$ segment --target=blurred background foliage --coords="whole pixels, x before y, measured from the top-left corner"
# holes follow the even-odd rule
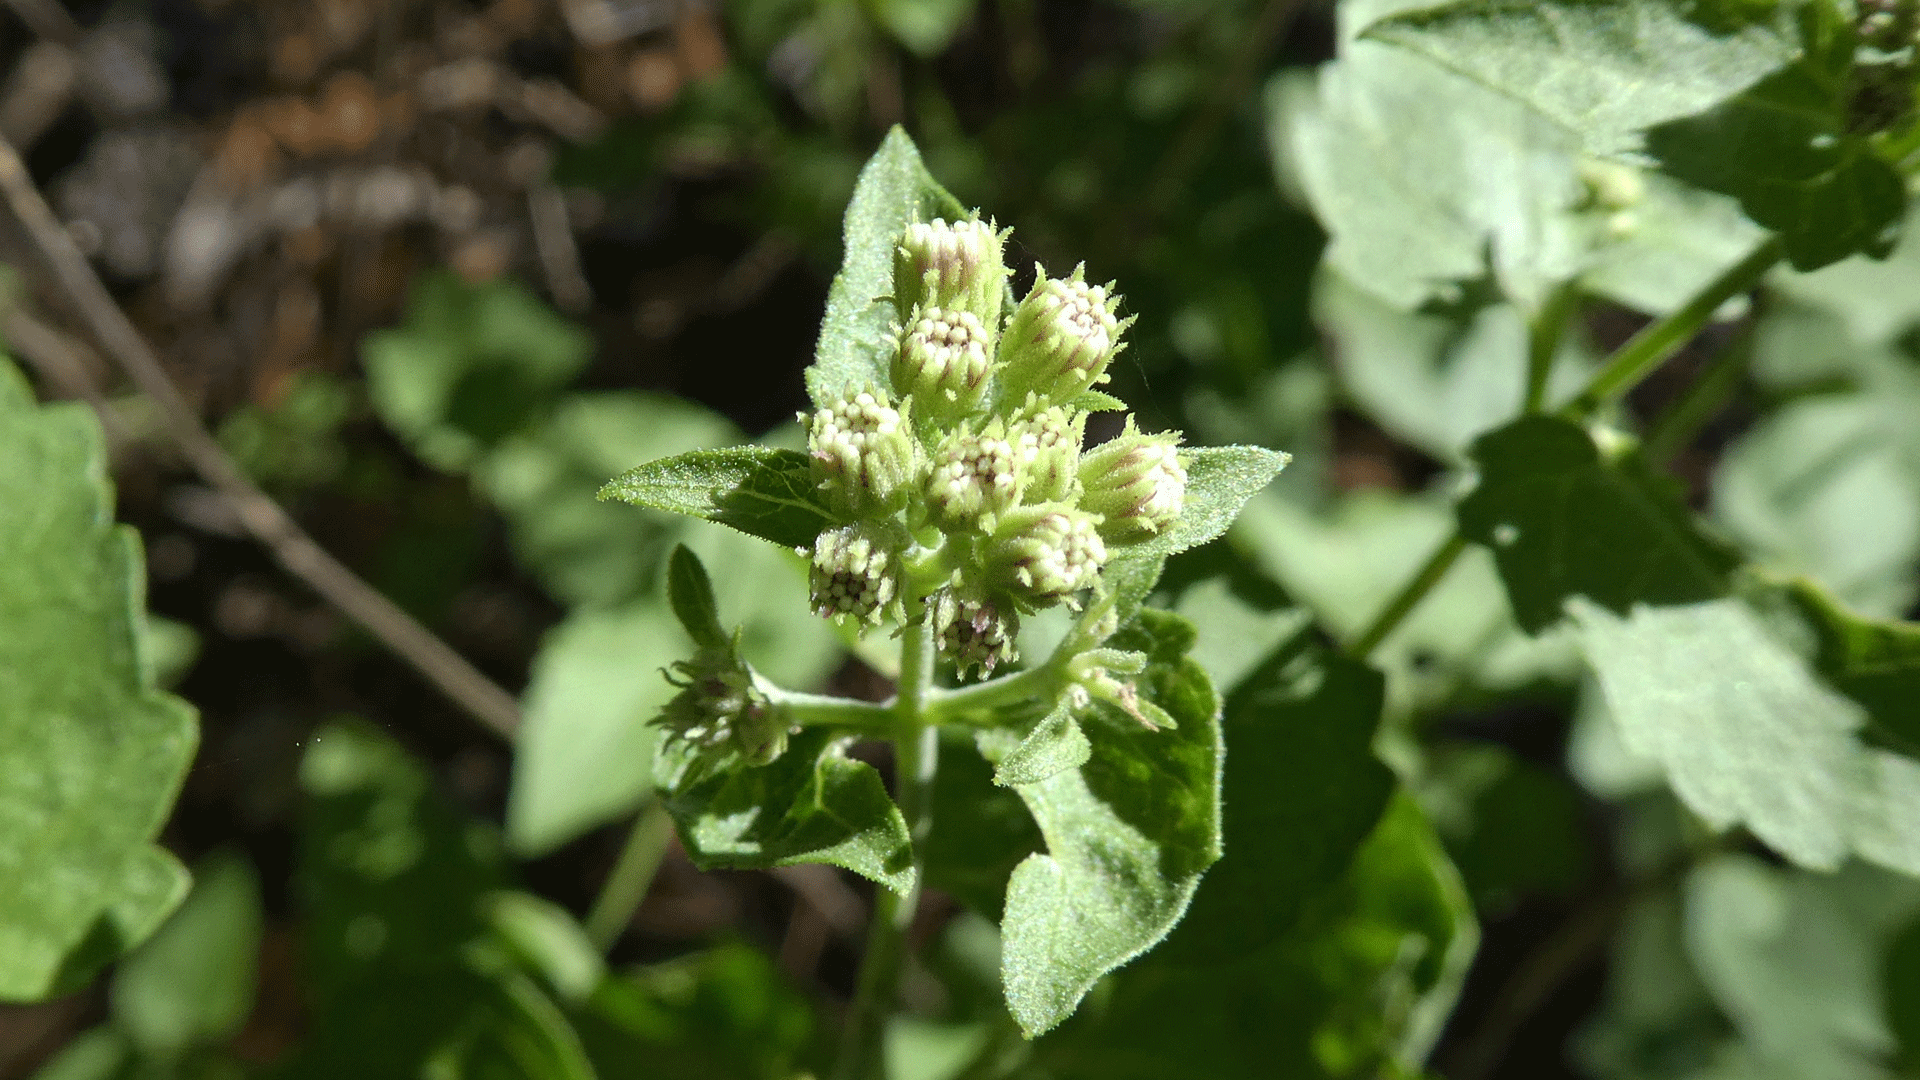
[[[822,1068],[859,953],[865,886],[822,867],[704,875],[643,827],[661,669],[685,644],[663,601],[664,553],[685,542],[703,557],[755,663],[780,682],[882,696],[886,666],[807,614],[801,563],[744,538],[592,500],[604,480],[645,459],[743,440],[798,444],[792,423],[856,171],[890,124],[906,126],[942,184],[1016,230],[1009,263],[1118,281],[1135,323],[1113,387],[1150,426],[1289,450],[1295,462],[1226,540],[1175,562],[1160,599],[1200,624],[1197,652],[1224,690],[1274,677],[1259,665],[1310,616],[1350,637],[1450,528],[1469,438],[1512,415],[1525,384],[1529,312],[1569,281],[1580,298],[1556,368],[1571,389],[1599,356],[1738,257],[1760,233],[1731,199],[1590,155],[1534,114],[1415,55],[1351,39],[1389,4],[1309,0],[13,0],[0,24],[0,126],[230,454],[348,563],[522,697],[526,726],[509,752],[273,565],[165,443],[152,409],[63,331],[60,297],[12,279],[5,333],[46,399],[100,394],[121,518],[145,537],[153,667],[202,713],[201,748],[162,842],[195,871],[192,895],[158,933],[90,990],[0,1012],[0,1077],[791,1077]],[[1566,634],[1522,632],[1486,553],[1476,550],[1376,654],[1385,686],[1339,683],[1324,692],[1386,700],[1374,747],[1409,793],[1362,769],[1351,778],[1387,815],[1284,932],[1207,975],[1145,964],[1031,1049],[1011,1033],[997,992],[996,867],[964,858],[1036,842],[1017,804],[960,807],[953,870],[915,928],[924,952],[888,1046],[897,1078],[1378,1076],[1435,1046],[1433,1073],[1454,1078],[1878,1077],[1920,1071],[1920,886],[1859,864],[1829,875],[1785,867],[1742,833],[1714,837],[1623,744]],[[1715,528],[1782,573],[1806,573],[1863,614],[1911,617],[1920,587],[1920,242],[1808,274],[1782,270],[1632,397],[1616,423],[1682,411],[1646,445]],[[579,922],[615,865],[658,856],[658,876],[607,958]],[[32,262],[11,233],[0,256]]]

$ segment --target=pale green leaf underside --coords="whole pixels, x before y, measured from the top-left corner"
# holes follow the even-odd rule
[[[1753,24],[1720,32],[1687,19],[1680,5],[1658,0],[1467,0],[1397,14],[1370,25],[1363,36],[1408,48],[1496,90],[1518,98],[1580,136],[1587,149],[1603,154],[1634,146],[1637,133],[1657,124],[1706,111],[1737,94],[1799,55],[1796,44],[1771,26]]]
[[[1833,870],[1851,855],[1920,875],[1920,762],[1863,745],[1857,733],[1867,721],[1866,709],[1818,680],[1807,663],[1745,601],[1730,598],[1682,606],[1636,608],[1624,619],[1588,601],[1570,603],[1580,637],[1627,749],[1661,764],[1675,793],[1715,829],[1741,824],[1791,861],[1813,869]],[[1787,632],[1800,636],[1806,629],[1783,622]]]
[[[843,263],[831,286],[813,365],[806,370],[806,386],[816,406],[888,385],[896,313],[891,300],[894,247],[908,223],[941,217],[954,220],[964,215],[966,209],[929,175],[911,138],[896,125],[861,172],[845,216]]]
[[[152,688],[143,661],[144,577],[137,535],[114,524],[98,422],[83,405],[37,407],[12,366],[0,361],[0,556],[0,756],[9,766],[0,772],[0,1000],[34,1000],[48,995],[147,936],[184,893],[184,871],[153,844],[191,760],[197,736],[193,712],[185,702]]]
[[[834,524],[815,486],[806,454],[756,445],[695,451],[641,465],[606,483],[598,497],[717,522],[786,547],[809,547],[822,529]]]

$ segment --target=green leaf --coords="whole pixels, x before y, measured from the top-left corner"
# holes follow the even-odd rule
[[[493,894],[481,903],[485,919],[499,938],[525,967],[537,973],[568,1005],[584,1005],[606,976],[606,964],[577,921],[563,908],[546,899],[523,892],[505,891]]]
[[[653,787],[652,762],[660,733],[649,722],[675,693],[661,669],[686,651],[685,639],[666,607],[639,603],[621,610],[576,612],[548,634],[536,656],[524,700],[525,721],[516,739],[513,782],[508,801],[507,834],[512,850],[523,855],[544,855],[592,828],[634,811],[650,797]]]
[[[717,1080],[787,1080],[806,1073],[807,1052],[819,1041],[816,1018],[808,998],[790,985],[771,956],[750,944],[730,943],[663,963],[647,965],[605,980],[587,1011],[575,1018],[601,1080],[655,1080],[660,1077],[713,1078]]]
[[[0,359],[0,508],[0,673],[0,851],[0,1001],[30,1001],[76,988],[98,967],[149,935],[185,893],[186,871],[154,844],[193,756],[197,737],[194,713],[186,703],[153,687],[144,653],[144,567],[136,532],[113,524],[113,500],[98,421],[84,404],[38,407],[14,368]]]
[[[993,783],[995,772],[978,751],[973,738],[955,731],[943,734],[933,796],[932,827],[921,849],[927,886],[950,894],[984,917],[998,923],[1002,915],[1008,880],[1018,863],[1043,847],[1043,838],[1018,793]]]
[[[1633,603],[1681,603],[1723,595],[1735,559],[1698,534],[1671,481],[1657,474],[1629,449],[1605,459],[1584,428],[1556,417],[1526,417],[1477,439],[1471,452],[1481,471],[1480,485],[1458,505],[1462,534],[1492,550],[1518,621],[1535,634],[1558,622],[1566,599],[1580,594],[1622,613]]]
[[[720,622],[717,603],[710,580],[698,557],[684,545],[677,545],[670,556],[668,574],[668,595],[670,604],[681,625],[697,646],[708,648],[725,648],[729,639]]]
[[[1068,1016],[1098,978],[1157,944],[1182,916],[1204,870],[1220,856],[1220,741],[1217,697],[1204,670],[1184,655],[1194,639],[1191,625],[1169,613],[1144,610],[1112,639],[1113,646],[1148,652],[1150,666],[1135,680],[1142,696],[1170,712],[1179,728],[1152,732],[1114,707],[1097,704],[1082,724],[1092,752],[1082,767],[1018,789],[1045,837],[1048,851],[1029,856],[1014,872],[1008,886],[1003,923],[1003,977],[1009,1010],[1030,1038],[1053,1027]]]
[[[677,744],[666,744],[657,770],[682,841],[697,867],[754,869],[808,863],[839,865],[905,896],[914,885],[912,850],[905,822],[876,770],[845,755],[845,740],[823,729],[808,729],[793,737],[781,757],[764,766],[739,765],[682,786],[688,763]]]
[[[819,532],[836,524],[813,482],[809,462],[802,452],[755,446],[696,451],[638,466],[606,484],[598,498],[619,501],[718,522],[785,547],[811,547]]]
[[[370,398],[376,413],[429,464],[448,472],[465,471],[486,450],[531,420],[552,393],[578,374],[592,354],[593,342],[585,331],[557,315],[519,285],[506,277],[475,286],[446,271],[433,271],[415,280],[404,325],[367,335],[363,348]]]
[[[1413,50],[1494,89],[1524,101],[1580,137],[1588,151],[1607,154],[1636,147],[1635,134],[1661,123],[1704,112],[1737,94],[1798,56],[1797,42],[1777,28],[1761,24],[1714,26],[1697,21],[1696,10],[1660,0],[1460,0],[1433,7],[1398,13],[1369,26],[1362,35]]]
[[[1802,866],[1831,871],[1853,854],[1888,867],[1920,875],[1920,841],[1910,824],[1920,817],[1920,762],[1862,745],[1858,732],[1870,719],[1862,706],[1819,681],[1804,655],[1815,652],[1814,632],[1795,609],[1763,596],[1765,613],[1733,597],[1678,607],[1637,607],[1624,619],[1588,602],[1571,605],[1581,641],[1627,749],[1660,764],[1679,799],[1716,830],[1741,823],[1776,851]]]
[[[1785,574],[1809,574],[1854,608],[1880,615],[1895,615],[1909,608],[1917,592],[1916,562],[1920,562],[1920,439],[1915,438],[1913,421],[1920,398],[1913,386],[1882,384],[1860,392],[1811,395],[1794,399],[1749,430],[1724,451],[1713,478],[1712,516],[1758,561]]]
[[[1793,267],[1810,271],[1861,251],[1881,259],[1895,247],[1906,208],[1906,187],[1898,170],[1878,156],[1869,137],[1858,130],[1852,107],[1854,42],[1851,30],[1830,25],[1838,17],[1823,5],[1807,5],[1800,10],[1808,46],[1804,58],[1708,113],[1660,125],[1648,132],[1648,148],[1669,172],[1687,182],[1737,197],[1749,218],[1780,234]]]
[[[932,58],[944,51],[954,36],[973,12],[975,0],[869,0],[868,8],[883,27],[911,51],[922,58]]]
[[[1249,499],[1268,485],[1292,460],[1288,453],[1250,446],[1190,448],[1180,453],[1188,478],[1184,507],[1178,521],[1165,531],[1139,543],[1116,550],[1102,576],[1118,596],[1120,618],[1125,619],[1143,601],[1158,580],[1166,558],[1223,536]]]
[[[1687,952],[1714,999],[1742,1037],[1746,1053],[1768,1066],[1767,1073],[1790,1076],[1861,1077],[1884,1075],[1878,1062],[1897,1045],[1883,1018],[1880,966],[1890,940],[1920,906],[1920,883],[1855,863],[1830,876],[1778,869],[1747,856],[1724,855],[1694,868],[1684,884]]]
[[[1069,703],[1064,696],[1013,748],[1000,757],[993,775],[994,783],[1003,786],[1015,786],[1036,783],[1085,764],[1091,755],[1091,745],[1074,717]]]
[[[1840,321],[1844,332],[1823,336],[1832,348],[1864,352],[1866,347],[1886,345],[1920,320],[1920,228],[1914,220],[1920,216],[1920,205],[1910,206],[1897,247],[1883,260],[1857,255],[1808,274],[1778,270],[1768,282],[1778,291],[1831,314]],[[1785,313],[1776,308],[1768,311],[1768,323]]]
[[[845,217],[843,263],[831,286],[813,365],[806,372],[807,391],[816,406],[889,385],[894,323],[898,320],[891,301],[894,246],[907,225],[913,222],[965,216],[965,208],[927,172],[916,146],[904,130],[895,125],[862,170]]]
[[[1089,412],[1126,411],[1130,408],[1124,400],[1102,391],[1089,389],[1084,391],[1068,403],[1069,407]]]
[[[1888,952],[1884,968],[1885,988],[1884,1015],[1900,1049],[1899,1063],[1910,1070],[1920,1065],[1920,919],[1913,919],[1895,938]]]
[[[1271,1077],[1334,1080],[1417,1075],[1454,1004],[1479,940],[1472,910],[1456,875],[1417,805],[1404,795],[1394,801],[1335,883],[1312,898],[1300,918],[1284,935],[1258,950],[1219,965],[1182,966],[1156,955],[1116,974],[1110,991],[1037,1047],[1036,1063],[1063,1080],[1261,1080]]]
[[[257,874],[243,855],[216,855],[200,866],[191,892],[182,907],[144,944],[126,957],[114,974],[111,999],[115,1021],[144,1052],[164,1056],[228,1039],[238,1033],[253,1010],[264,915]]]
[[[1790,596],[1818,634],[1817,670],[1828,683],[1867,709],[1871,722],[1865,734],[1911,756],[1920,756],[1920,711],[1913,706],[1920,698],[1920,623],[1881,621],[1861,618],[1818,589],[1801,582],[1791,587]]]
[[[1355,852],[1378,823],[1394,787],[1393,775],[1371,750],[1385,700],[1385,681],[1379,672],[1326,646],[1308,629],[1275,650],[1227,696],[1222,727],[1227,751],[1224,782],[1225,857],[1207,873],[1185,919],[1162,949],[1168,959],[1181,962],[1219,962],[1241,958],[1289,931],[1310,899],[1327,889],[1345,872]]]
[[[1541,303],[1558,284],[1576,277],[1604,221],[1578,212],[1588,198],[1576,164],[1577,139],[1528,107],[1398,47],[1355,37],[1382,4],[1347,3],[1338,7],[1339,57],[1310,76],[1284,72],[1269,87],[1270,138],[1282,180],[1297,186],[1330,238],[1325,263],[1404,310],[1430,300],[1457,301],[1465,284],[1492,277],[1506,297],[1528,307]]]

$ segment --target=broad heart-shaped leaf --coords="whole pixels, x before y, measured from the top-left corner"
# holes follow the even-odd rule
[[[1815,634],[1798,610],[1774,596],[1757,594],[1764,611],[1737,597],[1672,607],[1637,606],[1626,619],[1585,601],[1571,605],[1580,638],[1627,750],[1659,763],[1679,799],[1715,829],[1742,824],[1785,857],[1808,868],[1831,871],[1851,855],[1920,876],[1920,762],[1862,744],[1859,732],[1870,720],[1865,708],[1819,680],[1806,657],[1816,650]]]
[[[600,500],[615,499],[640,506],[715,521],[785,547],[809,547],[834,521],[813,480],[807,456],[797,451],[758,446],[693,451],[636,467],[608,483],[599,491]]]
[[[1020,742],[1000,758],[994,772],[994,782],[1005,787],[1036,783],[1085,764],[1091,755],[1091,745],[1074,716],[1069,702],[1064,696],[1026,735]]]
[[[1697,532],[1670,481],[1659,476],[1629,449],[1607,461],[1584,429],[1563,419],[1532,415],[1477,439],[1471,452],[1481,471],[1480,485],[1457,506],[1462,534],[1492,550],[1518,622],[1535,634],[1559,621],[1566,599],[1580,594],[1622,613],[1633,603],[1681,603],[1724,594],[1727,574],[1737,561]]]
[[[228,1039],[240,1031],[253,1009],[264,917],[258,876],[245,857],[225,852],[198,866],[193,888],[184,904],[147,942],[127,956],[114,973],[112,1003],[115,1021],[143,1050],[163,1056]]]
[[[1111,988],[1036,1048],[1036,1065],[1063,1080],[1359,1080],[1373,1077],[1416,1076],[1453,1007],[1479,939],[1472,907],[1437,838],[1413,799],[1403,795],[1394,800],[1336,881],[1310,898],[1301,916],[1280,938],[1227,964],[1183,966],[1158,952],[1115,974]]]
[[[947,892],[987,919],[998,922],[1002,916],[1008,880],[1018,864],[1043,846],[1043,838],[1018,793],[993,783],[994,769],[982,757],[973,737],[949,728],[943,735],[933,797],[932,826],[921,850],[926,886]]]
[[[843,263],[831,286],[814,362],[806,371],[806,388],[817,407],[861,392],[887,388],[896,312],[891,302],[894,248],[908,223],[941,217],[958,220],[966,209],[928,174],[916,146],[902,128],[894,126],[862,170],[845,215]]]
[[[0,1000],[30,1001],[75,988],[94,971],[151,933],[186,893],[187,876],[176,860],[153,844],[193,756],[197,735],[194,713],[186,703],[153,687],[140,625],[145,618],[143,562],[136,532],[113,524],[113,501],[98,422],[83,404],[37,407],[17,371],[0,359],[0,587],[0,776]]]
[[[1181,917],[1205,869],[1220,856],[1220,739],[1218,698],[1204,670],[1185,654],[1193,642],[1192,626],[1171,613],[1144,610],[1111,639],[1113,646],[1147,652],[1150,666],[1134,680],[1142,696],[1170,712],[1179,728],[1154,732],[1112,706],[1096,706],[1081,723],[1092,752],[1084,766],[1017,789],[1046,838],[1047,851],[1029,856],[1015,870],[1008,885],[1003,923],[1003,979],[1009,1011],[1030,1038],[1053,1027],[1070,1014],[1098,978],[1157,944]]]
[[[1897,169],[1878,156],[1868,136],[1860,133],[1854,109],[1853,34],[1834,23],[1839,17],[1829,5],[1809,4],[1798,9],[1807,52],[1797,63],[1770,76],[1732,100],[1704,114],[1660,125],[1649,132],[1648,147],[1671,174],[1701,187],[1735,196],[1751,219],[1779,233],[1792,266],[1810,271],[1861,251],[1880,259],[1895,247],[1906,206],[1906,187]]]
[[[1251,446],[1188,448],[1179,454],[1188,475],[1185,504],[1177,522],[1167,530],[1141,543],[1116,549],[1103,574],[1106,585],[1117,593],[1119,618],[1127,619],[1152,590],[1168,557],[1216,539],[1228,530],[1246,502],[1273,480],[1291,460],[1290,454]]]
[[[682,777],[693,776],[687,746],[674,740],[663,745],[656,771],[665,789],[665,799],[689,856],[699,868],[762,868],[808,863],[839,865],[905,896],[915,885],[911,845],[904,818],[887,793],[878,771],[845,755],[845,740],[823,729],[809,729],[793,737],[783,755],[765,766],[739,765],[695,778],[682,786]]]
[[[1607,154],[1637,146],[1636,134],[1658,124],[1703,112],[1736,95],[1799,55],[1794,37],[1764,24],[1710,26],[1694,20],[1692,11],[1669,0],[1460,0],[1433,7],[1399,13],[1368,26],[1362,36],[1409,48],[1494,89],[1521,99],[1579,136],[1588,151]]]
[[[1394,788],[1393,775],[1371,749],[1384,704],[1385,679],[1378,671],[1327,646],[1310,627],[1276,649],[1227,695],[1222,726],[1227,750],[1224,785],[1224,857],[1204,878],[1185,918],[1158,954],[1170,961],[1212,963],[1238,960],[1290,930],[1305,904],[1340,877],[1380,818]]]

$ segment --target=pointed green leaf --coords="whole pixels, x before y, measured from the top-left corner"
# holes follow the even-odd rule
[[[1605,460],[1587,432],[1576,424],[1552,417],[1526,417],[1477,439],[1470,452],[1482,471],[1479,486],[1458,505],[1459,524],[1464,536],[1491,549],[1519,623],[1535,634],[1559,621],[1566,599],[1580,594],[1622,613],[1633,603],[1681,603],[1723,595],[1735,559],[1700,535],[1670,481],[1651,470],[1638,455],[1626,449]]]
[[[1166,530],[1140,543],[1116,549],[1102,576],[1118,596],[1120,618],[1127,619],[1152,590],[1168,557],[1223,536],[1248,500],[1264,488],[1291,462],[1291,454],[1250,446],[1185,448],[1180,455],[1188,477],[1184,508],[1178,521]]]
[[[213,857],[199,867],[191,893],[178,911],[146,942],[118,965],[111,988],[114,1020],[144,1051],[163,1056],[226,1040],[239,1032],[253,1010],[259,955],[265,919],[257,875],[244,856],[228,854]]]
[[[1777,27],[1755,23],[1715,26],[1698,21],[1700,9],[1657,0],[1460,0],[1396,14],[1368,26],[1363,36],[1413,50],[1498,91],[1520,99],[1579,135],[1589,152],[1609,153],[1634,147],[1637,133],[1657,124],[1707,111],[1796,58],[1797,43]]]
[[[0,535],[0,761],[0,938],[0,1000],[29,1001],[77,987],[93,970],[149,935],[185,893],[185,872],[152,842],[170,810],[194,751],[197,725],[190,706],[152,686],[141,628],[145,618],[143,563],[136,533],[113,524],[113,501],[98,421],[83,404],[37,407],[16,370],[0,359]]]
[[[670,556],[668,572],[668,594],[671,607],[688,635],[700,647],[723,648],[728,644],[728,637],[720,622],[717,603],[710,580],[698,557],[684,545],[677,545]]]
[[[642,465],[605,484],[598,497],[714,521],[785,547],[810,547],[820,531],[835,524],[815,485],[807,457],[801,452],[758,446],[743,446],[692,452]]]
[[[929,175],[911,138],[896,125],[863,168],[845,215],[843,263],[831,286],[814,361],[805,374],[808,392],[817,407],[865,391],[888,388],[896,312],[891,302],[894,247],[908,223],[941,217],[953,219],[965,214],[965,208]]]
[[[1191,625],[1169,613],[1146,610],[1111,639],[1114,646],[1148,652],[1150,665],[1135,681],[1142,694],[1177,718],[1178,729],[1152,731],[1110,705],[1096,705],[1082,724],[1092,752],[1084,766],[1017,789],[1046,837],[1047,853],[1029,856],[1012,874],[1006,895],[1002,973],[1009,1010],[1029,1037],[1046,1031],[1067,1017],[1098,978],[1156,945],[1180,919],[1203,873],[1220,855],[1220,746],[1218,698],[1204,670],[1184,654],[1194,640]]]
[[[905,822],[873,767],[845,756],[845,741],[822,729],[809,729],[793,737],[782,756],[764,766],[742,765],[697,777],[693,783],[680,786],[688,764],[683,744],[667,743],[656,771],[666,790],[666,804],[678,826],[681,840],[696,865],[702,868],[761,868],[809,863],[838,865],[905,895],[914,885],[912,850]]]
[[[1016,746],[1001,757],[994,771],[993,782],[1002,786],[1015,786],[1036,783],[1085,764],[1091,755],[1091,745],[1079,725],[1067,700],[1063,697],[1025,736]]]
[[[1870,719],[1866,736],[1911,756],[1920,757],[1920,623],[1873,620],[1855,615],[1813,586],[1803,583],[1792,586],[1791,596],[1818,634],[1817,669],[1828,683],[1867,709]]]
[[[1864,707],[1818,680],[1805,655],[1815,650],[1815,634],[1795,607],[1762,593],[1763,611],[1736,597],[1670,608],[1637,606],[1625,619],[1585,601],[1570,605],[1581,641],[1627,750],[1659,763],[1679,799],[1716,830],[1742,824],[1781,854],[1805,867],[1829,871],[1854,854],[1888,867],[1920,875],[1920,838],[1911,825],[1920,818],[1920,762],[1862,744],[1859,733],[1870,719]]]

